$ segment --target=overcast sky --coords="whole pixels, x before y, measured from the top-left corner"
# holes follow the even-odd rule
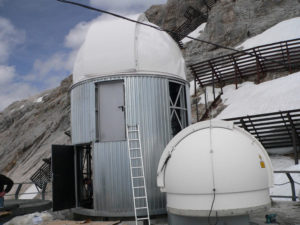
[[[29,97],[47,89],[55,87],[59,85],[60,81],[72,73],[73,63],[78,49],[84,40],[86,31],[91,23],[95,20],[101,20],[104,16],[98,13],[82,8],[67,4],[61,3],[55,0],[0,0],[0,111],[10,104],[14,101]],[[133,14],[144,12],[150,5],[165,3],[167,0],[73,0],[81,3],[123,14],[124,15]]]

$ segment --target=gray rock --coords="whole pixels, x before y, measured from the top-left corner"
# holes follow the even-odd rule
[[[52,90],[46,91],[37,96],[24,100],[16,102],[7,107],[0,115],[0,138],[1,142],[0,149],[0,171],[8,175],[16,182],[20,182],[29,181],[30,176],[43,164],[42,159],[51,156],[51,144],[66,144],[70,143],[70,138],[63,133],[70,128],[70,99],[68,90],[72,82],[72,77],[70,76],[62,81],[60,86]],[[42,102],[37,102],[37,98],[44,96]]]
[[[300,16],[300,0],[257,0],[253,1],[243,0],[219,0],[209,13],[207,24],[204,31],[202,33],[200,39],[216,43],[228,47],[234,47],[248,38],[259,34],[269,28],[282,21],[295,17]],[[186,46],[184,53],[187,64],[190,64],[210,59],[225,54],[231,53],[232,51],[215,47],[215,46],[206,44],[196,41],[191,41]]]

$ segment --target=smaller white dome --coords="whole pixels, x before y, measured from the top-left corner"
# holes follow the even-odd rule
[[[98,21],[92,24],[88,32],[84,43],[81,47],[76,58],[73,71],[73,82],[76,83],[80,81],[95,77],[100,77],[109,75],[126,74],[136,75],[137,74],[152,74],[172,76],[186,79],[185,68],[185,63],[181,51],[175,41],[165,32],[160,31],[150,27],[120,19],[113,19],[105,21]],[[131,18],[156,27],[156,25],[149,23],[144,15],[131,16]]]
[[[180,215],[191,216],[208,216],[215,194],[215,199],[212,212],[218,212],[219,216],[239,215],[246,214],[255,209],[267,208],[270,204],[269,187],[273,185],[273,172],[270,159],[262,145],[249,133],[227,121],[213,121],[215,120],[198,123],[190,126],[183,130],[174,137],[167,146],[164,151],[159,162],[157,182],[162,191],[167,193],[167,207],[169,212]]]

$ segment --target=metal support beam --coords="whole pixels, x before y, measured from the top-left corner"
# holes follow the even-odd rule
[[[286,48],[288,61],[289,69],[289,73],[292,73],[291,63],[290,60],[290,56],[289,49],[287,41],[284,43],[286,44]]]
[[[22,183],[20,183],[20,185],[19,183],[16,191],[15,194],[15,199],[17,200],[19,198],[19,194],[22,187]]]
[[[257,81],[258,85],[260,83],[261,75],[262,74],[263,76],[264,72],[262,65],[260,61],[257,53],[255,49],[253,49],[254,55],[255,53],[256,60],[257,76]]]
[[[297,132],[292,119],[290,114],[288,113],[287,112],[287,116],[289,120],[290,126],[291,124],[292,132],[292,139],[294,154],[295,164],[299,164],[299,160],[297,148]]]
[[[295,184],[293,179],[291,175],[289,175],[291,174],[287,172],[286,174],[290,182],[292,194],[292,201],[296,201],[297,197],[296,198]]]
[[[195,99],[196,103],[195,101],[196,111],[196,121],[199,122],[199,116],[198,103],[197,92],[196,77],[194,77],[194,93]]]

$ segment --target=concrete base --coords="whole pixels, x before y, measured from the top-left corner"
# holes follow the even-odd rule
[[[206,217],[191,217],[181,216],[169,213],[168,216],[168,224],[171,225],[201,225],[214,224],[218,221],[217,225],[248,225],[250,224],[248,215],[227,217],[220,217],[216,218],[215,216],[211,216],[210,219]]]

